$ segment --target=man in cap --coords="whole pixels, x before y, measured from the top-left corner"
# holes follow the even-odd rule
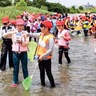
[[[1,27],[0,34],[0,40],[1,38],[3,42],[2,43],[1,56],[0,70],[2,71],[6,70],[6,65],[7,53],[9,56],[8,55],[9,58],[9,67],[12,68],[13,68],[13,64],[12,55],[12,40],[9,38],[5,39],[7,38],[3,38],[3,34],[7,33],[12,30],[13,30],[11,26],[9,26],[9,21],[10,21],[9,17],[6,16],[2,18],[2,22],[3,26]]]

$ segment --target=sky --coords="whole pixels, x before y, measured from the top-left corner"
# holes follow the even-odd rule
[[[74,5],[79,6],[83,5],[87,5],[87,3],[92,4],[90,5],[96,6],[96,0],[48,0],[46,1],[55,3],[60,2],[60,4],[65,5],[67,7],[73,6]]]

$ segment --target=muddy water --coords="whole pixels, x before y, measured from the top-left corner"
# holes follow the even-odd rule
[[[40,84],[39,74],[39,70],[38,67],[33,77],[33,80],[32,85],[29,91],[25,91],[23,88],[21,83],[23,79],[22,73],[21,66],[20,67],[19,83],[20,83],[17,88],[11,88],[10,86],[12,79],[12,70],[8,70],[5,72],[1,72],[0,75],[0,96],[96,96],[96,54],[94,53],[93,46],[93,39],[92,37],[84,38],[78,37],[74,37],[76,38],[72,38],[72,40],[70,43],[70,49],[69,54],[72,61],[73,62],[69,65],[67,65],[66,60],[63,56],[63,62],[62,66],[59,66],[58,61],[58,48],[55,44],[54,53],[54,54],[52,62],[53,62],[52,67],[52,71],[56,84],[56,88],[50,88],[50,84],[48,79],[46,76],[46,87],[41,87]],[[35,67],[34,63],[30,63],[29,61],[29,73],[31,76],[32,71]]]

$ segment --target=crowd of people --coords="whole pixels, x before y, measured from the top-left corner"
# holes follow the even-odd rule
[[[84,34],[85,37],[89,35],[93,35],[96,40],[96,16],[89,13],[85,13],[84,15],[74,16],[71,18],[66,14],[64,15],[56,13],[51,15],[49,14],[31,14],[28,12],[24,11],[22,14],[17,16],[16,19],[17,20],[9,20],[11,19],[7,16],[3,17],[2,20],[2,26],[0,30],[0,38],[2,41],[1,49],[1,53],[0,68],[1,72],[6,70],[6,59],[8,54],[9,60],[9,67],[12,68],[13,68],[13,81],[11,87],[16,87],[18,84],[19,65],[20,61],[21,61],[24,79],[28,77],[28,55],[27,57],[28,46],[29,42],[30,42],[34,39],[35,42],[38,42],[37,51],[36,49],[36,54],[38,57],[38,64],[40,72],[40,76],[41,84],[44,88],[45,84],[45,70],[46,72],[52,88],[55,87],[55,82],[52,74],[51,65],[52,53],[54,48],[54,44],[57,43],[58,45],[58,64],[63,64],[62,60],[63,58],[63,52],[64,54],[68,64],[72,63],[70,57],[68,53],[70,40],[71,40],[71,35],[74,31],[77,35],[81,34],[81,30],[83,30]]]

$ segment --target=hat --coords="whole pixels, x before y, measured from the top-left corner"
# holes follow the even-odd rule
[[[16,25],[16,20],[10,20],[10,24],[12,24]]]
[[[17,19],[16,21],[16,25],[24,25],[24,23],[23,19]]]
[[[22,17],[19,15],[15,18],[20,19]]]
[[[8,23],[10,21],[9,17],[6,16],[2,18],[2,23]]]
[[[52,28],[52,22],[48,20],[46,20],[41,23],[46,27],[50,29]]]
[[[61,25],[64,25],[64,21],[62,21],[58,20],[56,23],[57,27],[59,25],[63,26]]]
[[[72,20],[75,20],[75,17],[73,15]]]
[[[86,20],[87,19],[85,15],[84,17],[83,15],[82,20]]]
[[[41,17],[40,16],[36,19],[41,20]]]

